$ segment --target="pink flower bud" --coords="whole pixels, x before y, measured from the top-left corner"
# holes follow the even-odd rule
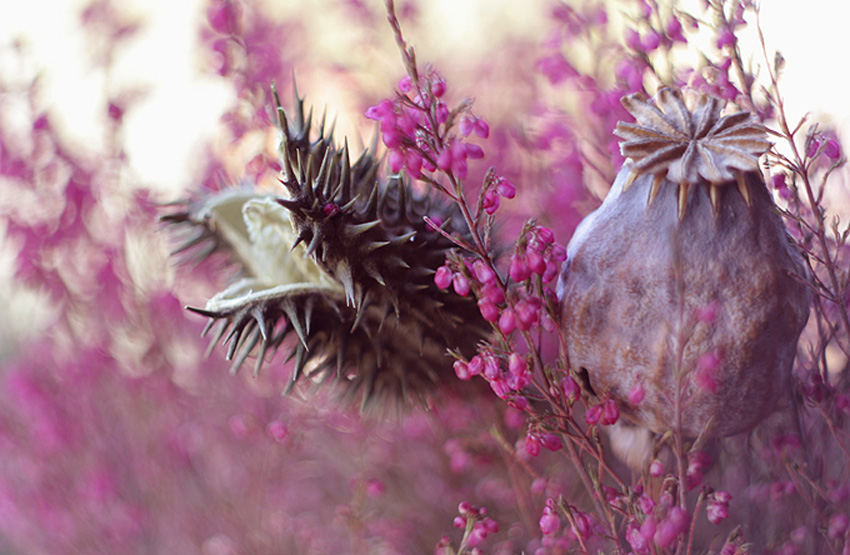
[[[496,322],[499,318],[499,311],[498,307],[493,304],[486,298],[481,298],[477,303],[481,314],[484,319],[489,322]]]
[[[465,276],[460,273],[455,273],[452,277],[452,282],[454,290],[457,294],[461,296],[467,296],[470,292],[470,287],[468,282]]]
[[[482,203],[482,206],[485,212],[490,215],[494,214],[498,209],[500,205],[500,199],[497,193],[492,190],[490,190],[485,193]]]
[[[494,282],[490,282],[492,283],[488,283],[482,287],[481,294],[483,297],[488,299],[491,303],[495,304],[499,304],[505,301],[505,296],[501,288]]]
[[[410,92],[413,88],[412,83],[410,76],[405,76],[400,80],[398,84],[398,88],[400,92],[406,93]]]
[[[484,261],[484,260],[478,259],[473,264],[473,271],[478,281],[483,284],[487,284],[491,282],[495,279],[496,275],[490,266]]]
[[[287,426],[282,422],[278,420],[274,420],[266,426],[266,431],[270,437],[279,443],[283,443],[286,439],[288,437],[289,433]]]
[[[602,415],[599,422],[603,425],[613,425],[619,420],[619,411],[616,402],[610,398],[603,404]]]
[[[628,399],[629,403],[636,406],[642,402],[645,396],[645,390],[643,386],[642,382],[637,382],[631,389],[628,394]]]
[[[443,96],[446,90],[446,85],[444,80],[440,78],[436,78],[431,84],[431,93],[434,97],[439,98]]]
[[[511,308],[506,308],[502,313],[499,319],[498,325],[500,330],[504,335],[508,335],[516,329],[516,320],[514,312]]]
[[[839,145],[837,141],[833,139],[829,139],[824,148],[824,154],[829,158],[833,160],[838,160],[841,156],[841,150]]]
[[[512,280],[518,283],[527,280],[531,275],[531,271],[528,266],[525,255],[515,255],[512,256],[509,270],[509,274]]]
[[[546,269],[546,264],[544,258],[539,253],[529,249],[526,255],[529,269],[534,273],[541,276],[545,273]]]
[[[560,450],[563,446],[561,438],[558,434],[550,433],[546,433],[541,435],[541,442],[544,447],[551,451],[555,452]]]
[[[539,438],[535,434],[530,434],[526,436],[524,447],[527,454],[533,457],[539,456],[541,446]]]
[[[654,459],[650,465],[649,472],[651,476],[656,477],[661,477],[664,473],[664,467],[660,460]]]
[[[452,273],[449,267],[444,265],[437,269],[434,279],[435,283],[439,289],[447,289],[451,285],[452,281]]]
[[[585,413],[585,422],[589,425],[593,425],[597,423],[600,419],[602,415],[602,405],[594,405],[589,407]]]
[[[560,519],[557,515],[553,513],[547,508],[541,517],[539,522],[540,530],[544,535],[551,534],[557,531],[560,525]]]
[[[404,166],[405,158],[403,153],[400,150],[394,149],[389,151],[388,161],[390,168],[393,173],[399,173]]]
[[[513,183],[505,178],[499,178],[497,182],[496,189],[500,196],[507,199],[513,199],[516,194],[516,189]]]
[[[565,377],[561,383],[565,397],[571,402],[573,402],[577,400],[580,394],[580,387],[576,381],[570,376]]]
[[[458,516],[454,518],[453,525],[456,528],[460,529],[464,529],[466,526],[466,520],[463,516]]]
[[[456,360],[453,365],[453,367],[458,378],[462,380],[468,380],[472,378],[472,376],[469,370],[469,367],[467,363],[461,360]]]

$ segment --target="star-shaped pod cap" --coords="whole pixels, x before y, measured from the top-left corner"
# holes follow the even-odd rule
[[[663,88],[657,93],[653,102],[638,93],[626,96],[622,100],[623,106],[637,119],[636,123],[618,122],[614,133],[622,139],[620,145],[622,154],[634,161],[627,187],[640,175],[651,174],[655,176],[648,202],[654,199],[664,178],[679,185],[679,218],[683,217],[689,188],[698,185],[708,186],[711,200],[715,213],[719,210],[719,188],[734,182],[749,205],[749,195],[743,173],[758,170],[758,157],[771,147],[764,126],[757,122],[751,113],[742,111],[721,117],[724,102],[719,98],[707,95],[700,95],[692,112],[688,108],[679,89]]]

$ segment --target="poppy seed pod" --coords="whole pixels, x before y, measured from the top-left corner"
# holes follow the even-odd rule
[[[580,374],[587,373],[589,390],[598,396],[617,400],[628,419],[658,434],[677,428],[686,436],[723,437],[749,431],[774,410],[777,401],[787,393],[799,336],[807,320],[810,300],[802,257],[790,241],[758,167],[758,157],[770,147],[763,127],[744,111],[721,117],[722,100],[708,96],[699,97],[692,112],[677,89],[665,88],[651,102],[638,95],[625,96],[622,103],[638,122],[619,123],[615,132],[621,139],[621,150],[627,159],[602,205],[581,223],[569,245],[558,289],[571,366]]]

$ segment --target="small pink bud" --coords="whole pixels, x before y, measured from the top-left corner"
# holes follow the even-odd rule
[[[489,322],[496,322],[499,318],[499,311],[498,307],[485,298],[481,298],[477,303],[481,314],[484,319]]]
[[[551,451],[555,452],[560,450],[563,446],[562,440],[558,434],[550,433],[546,433],[541,435],[541,442],[544,447]]]
[[[539,253],[529,249],[526,255],[529,269],[535,274],[542,276],[546,270],[546,264],[544,258]]]
[[[442,97],[445,93],[446,89],[446,85],[444,79],[438,78],[431,82],[431,92],[434,97],[438,98]]]
[[[470,287],[468,281],[465,276],[460,273],[455,273],[452,277],[453,288],[456,293],[461,296],[467,296],[470,292]]]
[[[664,474],[664,467],[660,460],[654,459],[650,465],[649,471],[650,475],[657,478]]]
[[[516,194],[516,188],[512,182],[505,178],[499,178],[496,187],[498,194],[504,198],[509,199],[513,199]]]
[[[597,423],[600,419],[602,415],[602,405],[594,405],[589,407],[585,413],[585,422],[589,425],[593,425]]]
[[[564,393],[565,397],[571,402],[577,400],[580,394],[580,388],[578,384],[571,376],[568,376],[562,380],[562,386]]]
[[[282,422],[278,420],[274,420],[266,426],[266,430],[269,436],[277,442],[282,443],[285,441],[289,434],[287,426]]]
[[[494,214],[498,209],[500,205],[500,199],[496,191],[490,190],[484,194],[482,205],[485,212],[489,215]]]
[[[533,457],[539,456],[540,451],[540,446],[541,446],[539,438],[535,434],[530,434],[526,436],[524,447],[527,454]]]
[[[511,373],[515,375],[519,375],[527,371],[527,363],[523,357],[516,353],[512,353],[509,357],[508,368]]]
[[[481,290],[481,296],[487,299],[492,303],[497,305],[505,301],[505,296],[502,290],[495,281],[486,284]]]
[[[452,281],[452,272],[449,267],[444,265],[437,269],[435,276],[434,281],[438,288],[443,289],[447,289],[451,285]]]
[[[453,367],[458,378],[462,380],[468,380],[472,378],[472,375],[469,370],[469,365],[465,362],[461,360],[456,360],[453,365]]]
[[[398,88],[400,92],[407,93],[411,91],[413,87],[412,86],[412,81],[410,76],[405,76],[400,80],[398,84]]]
[[[468,502],[464,501],[459,504],[458,509],[458,513],[461,515],[466,515],[470,513],[474,510],[473,506]]]
[[[480,259],[473,262],[473,271],[478,281],[483,284],[487,284],[491,282],[495,279],[496,275],[492,268],[487,263]]]
[[[618,421],[619,417],[619,411],[615,401],[611,399],[604,402],[602,416],[600,419],[600,423],[603,425],[613,425]]]
[[[645,390],[643,386],[642,382],[637,382],[631,389],[628,394],[628,399],[629,403],[636,406],[640,404],[643,400],[645,396]]]
[[[447,171],[451,169],[453,164],[453,158],[451,149],[445,148],[438,154],[436,162],[438,167],[442,170]]]
[[[511,308],[506,308],[502,313],[499,319],[499,323],[498,325],[500,330],[504,335],[508,335],[516,329],[516,320],[514,312]]]
[[[485,139],[489,137],[490,129],[489,125],[481,118],[477,118],[475,124],[474,130],[476,135],[481,138]]]
[[[454,518],[453,525],[456,528],[460,529],[464,529],[466,526],[466,520],[463,516],[458,516]]]
[[[553,533],[557,531],[560,525],[560,520],[558,516],[546,509],[540,519],[539,524],[541,532],[545,535]]]
[[[509,274],[512,280],[518,283],[527,280],[531,275],[531,271],[529,268],[525,255],[515,255],[512,256],[509,270]]]
[[[389,151],[388,161],[390,168],[393,173],[399,173],[404,166],[405,158],[404,154],[398,149],[393,149]]]
[[[837,141],[833,139],[829,139],[824,148],[824,154],[829,158],[833,160],[838,160],[841,156],[841,150],[839,145]]]

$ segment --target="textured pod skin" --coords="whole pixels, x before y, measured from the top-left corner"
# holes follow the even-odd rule
[[[597,395],[617,399],[629,419],[659,434],[676,427],[677,404],[681,411],[680,429],[686,436],[723,437],[749,431],[768,415],[790,387],[791,370],[800,333],[808,317],[810,296],[801,276],[807,275],[801,256],[792,245],[761,176],[753,171],[745,174],[749,204],[735,183],[716,184],[720,209],[715,212],[708,186],[694,186],[687,193],[686,213],[680,218],[679,185],[664,178],[653,202],[646,203],[656,176],[647,172],[640,175],[623,191],[633,167],[631,160],[623,167],[602,206],[582,222],[571,242],[558,289],[571,366],[588,371],[589,385]],[[697,379],[699,359],[708,352],[719,354],[719,363],[710,375],[714,388]],[[646,395],[637,406],[630,405],[626,396],[640,382]],[[696,313],[707,306],[715,306],[716,318],[712,323],[699,320]]]

